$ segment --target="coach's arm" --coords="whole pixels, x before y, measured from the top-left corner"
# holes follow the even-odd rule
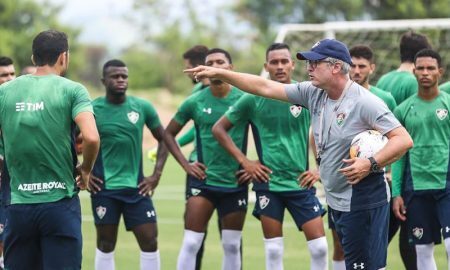
[[[388,165],[401,158],[409,149],[413,147],[413,141],[409,134],[403,126],[401,126],[392,130],[385,134],[388,139],[387,143],[374,157],[379,167],[384,167]],[[357,184],[365,177],[370,173],[370,167],[371,165],[369,160],[365,158],[354,158],[350,159],[344,159],[343,162],[349,164],[349,166],[338,170],[343,173],[347,178],[349,184]]]
[[[234,72],[234,71],[206,66],[199,66],[191,69],[187,69],[183,72],[193,74],[196,80],[201,80],[204,78],[217,78],[234,86],[244,91],[252,94],[269,98],[276,99],[283,101],[288,101],[288,98],[285,92],[285,84],[263,78],[259,76],[254,75],[245,73]]]

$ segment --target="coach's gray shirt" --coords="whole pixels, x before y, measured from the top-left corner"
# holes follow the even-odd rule
[[[312,85],[310,81],[285,86],[285,90],[288,98],[291,103],[300,105],[310,110],[312,127],[314,138],[320,152],[319,137],[321,114],[323,110],[322,139],[323,144],[320,167],[320,177],[325,189],[327,203],[332,209],[340,211],[347,211],[372,208],[380,206],[388,202],[390,198],[389,188],[383,174],[371,174],[356,185],[349,185],[345,176],[337,170],[346,167],[342,160],[349,157],[349,151],[352,139],[362,131],[373,129],[385,134],[401,125],[383,101],[355,82],[352,82],[339,100],[331,100],[325,91]]]

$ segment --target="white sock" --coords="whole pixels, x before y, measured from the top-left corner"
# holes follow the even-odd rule
[[[182,246],[178,257],[177,266],[177,270],[188,270],[195,269],[196,257],[197,253],[201,246],[205,233],[200,233],[189,230],[184,230],[184,236]]]
[[[283,237],[276,237],[274,238],[264,239],[265,248],[266,270],[282,270],[283,268],[283,258],[284,248]]]
[[[345,261],[346,260],[341,261],[337,261],[333,260],[332,263],[332,269],[335,270],[346,270]]]
[[[417,257],[417,269],[420,270],[437,270],[437,267],[434,258],[433,254],[434,252],[434,243],[430,243],[432,244],[416,245],[415,246]]]
[[[149,270],[147,269],[156,270],[160,270],[160,257],[159,250],[158,250],[154,252],[142,252],[141,250],[140,257],[140,269],[143,270]]]
[[[328,247],[326,239],[326,237],[324,236],[309,241],[307,242],[309,251],[310,251],[311,257],[311,264],[310,269],[313,270],[324,270],[328,269]]]
[[[444,242],[447,254],[448,268],[450,270],[450,237],[446,238],[445,237]]]
[[[222,244],[224,252],[223,264],[222,265],[222,270],[232,270],[241,269],[241,263],[240,250],[241,238],[242,232],[237,230],[222,230]]]
[[[97,248],[96,250],[95,263],[95,269],[98,270],[114,270],[115,268],[114,255],[114,251],[109,253],[105,253],[101,251]]]
[[[3,254],[0,258],[0,266],[3,270],[4,266],[4,258]]]

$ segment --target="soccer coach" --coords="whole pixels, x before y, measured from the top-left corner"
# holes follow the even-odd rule
[[[308,52],[299,52],[296,57],[300,60],[306,60],[310,81],[286,85],[253,75],[200,66],[184,72],[191,72],[198,79],[215,77],[229,83],[249,93],[301,105],[311,111],[312,127],[317,147],[321,179],[324,185],[327,202],[330,207],[330,213],[343,246],[347,269],[384,269],[386,265],[387,249],[387,234],[390,193],[382,168],[400,158],[413,144],[410,136],[383,102],[361,86],[349,79],[351,58],[345,43],[332,39],[325,39],[318,42]],[[373,129],[388,137],[388,142],[384,148],[374,156],[368,159],[362,158],[349,159],[349,150],[352,139],[361,132]]]

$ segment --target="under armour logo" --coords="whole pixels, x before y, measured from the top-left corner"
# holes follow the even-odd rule
[[[210,108],[203,108],[203,112],[210,114],[212,113],[212,109]]]
[[[239,206],[246,205],[246,200],[244,199],[240,200],[239,198],[238,202]]]
[[[151,210],[153,211],[148,211],[146,212],[147,216],[147,217],[151,218],[149,217],[156,216],[155,211]]]
[[[317,205],[316,204],[313,208],[315,212],[318,212],[320,209],[321,208]]]
[[[445,228],[445,232],[448,233],[450,232],[450,227],[446,226]]]
[[[365,264],[364,263],[356,264],[358,263],[353,263],[353,269],[365,269]]]

